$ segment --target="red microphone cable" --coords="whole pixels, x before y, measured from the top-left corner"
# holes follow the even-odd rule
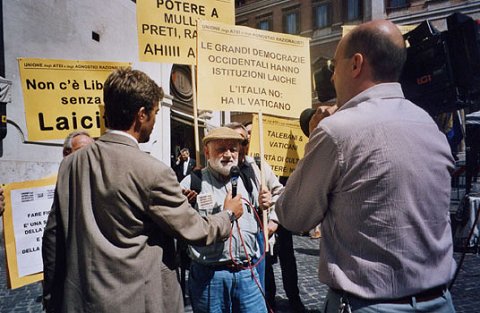
[[[249,269],[254,280],[263,297],[268,308],[269,313],[274,313],[270,305],[266,299],[265,293],[260,284],[253,270],[256,267],[262,262],[265,257],[266,249],[264,248],[260,257],[254,264],[251,264],[251,260],[246,247],[241,231],[239,224],[237,220],[235,220],[235,224],[238,232],[242,247],[246,256],[248,266],[244,266],[236,262],[232,252],[233,230],[232,226],[229,237],[230,241],[229,246],[229,252],[232,263],[238,268],[242,269]],[[242,199],[253,211],[256,219],[260,226],[260,229],[263,229],[263,225],[261,220],[256,210],[252,204],[246,199],[242,197]],[[264,246],[265,248],[268,243],[263,235]]]

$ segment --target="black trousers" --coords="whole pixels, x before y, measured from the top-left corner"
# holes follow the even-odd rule
[[[298,278],[296,260],[294,253],[292,233],[280,225],[279,226],[277,232],[278,257],[280,264],[284,289],[287,296],[290,301],[297,301],[301,298],[299,297]],[[273,305],[276,293],[276,287],[273,269],[273,264],[276,262],[275,257],[268,254],[266,258],[265,281],[266,299],[269,304]]]

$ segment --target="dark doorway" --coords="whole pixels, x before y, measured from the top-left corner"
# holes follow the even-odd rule
[[[173,166],[182,148],[189,148],[191,157],[195,158],[195,152],[194,129],[192,123],[183,120],[177,116],[172,111],[171,126],[171,165]]]

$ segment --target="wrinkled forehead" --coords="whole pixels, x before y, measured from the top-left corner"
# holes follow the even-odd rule
[[[240,144],[240,141],[232,139],[219,139],[215,140],[209,141],[207,145],[215,149],[224,148],[224,149],[233,147],[238,148]]]

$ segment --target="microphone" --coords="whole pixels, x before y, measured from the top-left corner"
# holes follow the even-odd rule
[[[310,134],[309,129],[309,123],[313,115],[315,114],[316,110],[317,109],[310,108],[306,108],[301,114],[299,119],[301,128],[306,137],[309,137]]]
[[[238,179],[240,175],[240,170],[238,166],[232,166],[230,170],[230,174],[232,187],[232,197],[235,197],[237,194],[237,189]]]

